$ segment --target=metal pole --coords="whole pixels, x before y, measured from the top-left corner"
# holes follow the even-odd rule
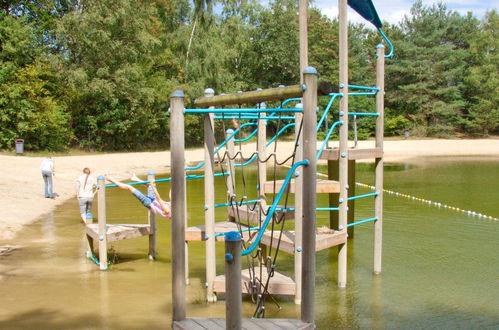
[[[376,95],[376,110],[379,115],[376,121],[376,141],[375,146],[381,149],[381,157],[375,159],[375,183],[376,191],[378,194],[375,198],[375,216],[377,219],[374,224],[374,273],[378,275],[381,271],[382,253],[382,234],[383,212],[383,149],[384,127],[384,75],[385,47],[380,43],[376,48],[377,57],[376,84],[379,89],[378,93]]]
[[[316,107],[317,109],[317,83],[318,73],[313,67],[307,67],[304,73],[304,81],[307,88],[304,94],[303,101],[304,108],[303,119],[303,159],[310,161],[309,165],[303,168],[303,216],[302,231],[303,235],[302,260],[302,292],[301,319],[305,322],[310,323],[314,322],[315,269],[316,245],[316,170],[316,162],[317,134],[316,130],[317,120]]]
[[[184,93],[179,90],[175,90],[170,97],[171,115],[170,120],[171,166],[172,217],[171,226],[172,272],[172,290],[173,322],[184,320],[186,316],[185,277],[185,203],[185,156],[184,133]]]
[[[298,174],[295,179],[295,236],[294,265],[295,283],[296,287],[295,304],[301,304],[302,273],[302,225],[303,209],[302,205],[303,201],[303,170],[299,167],[296,172]],[[302,125],[303,113],[296,113],[295,118],[295,136],[297,145],[295,155],[295,163],[303,160],[303,129],[301,130],[301,134],[299,135],[300,126]]]
[[[299,50],[300,72],[300,83],[303,84],[304,82],[303,73],[308,65],[308,33],[307,24],[308,4],[308,0],[299,0]]]
[[[205,176],[204,180],[205,214],[205,232],[207,237],[206,242],[206,276],[207,298],[207,302],[214,302],[217,300],[213,290],[213,282],[216,276],[216,262],[215,235],[215,227],[214,190],[214,129],[213,114],[208,113],[204,115],[204,136]]]
[[[107,270],[108,267],[107,262],[107,246],[106,223],[106,195],[105,180],[104,176],[100,176],[96,179],[98,179],[99,190],[98,191],[98,221],[99,243],[99,264],[100,270]]]
[[[152,259],[156,259],[156,217],[154,213],[149,210],[148,213],[148,222],[150,227],[149,242],[149,258]],[[150,182],[154,182],[155,178],[155,172],[153,171],[149,171],[148,173],[147,180]]]
[[[340,128],[340,133],[339,150],[340,154],[339,161],[339,181],[340,185],[339,204],[339,229],[343,231],[347,230],[347,204],[348,193],[347,189],[348,183],[348,31],[347,8],[347,0],[339,0],[339,60],[340,64],[339,71],[339,90],[343,95],[340,101],[340,119],[343,123]],[[338,283],[339,287],[345,287],[347,280],[347,243],[338,246]]]
[[[237,232],[231,232],[225,235],[225,265],[226,287],[226,329],[235,329],[233,330],[241,329],[242,325],[242,295],[241,272],[241,235]]]

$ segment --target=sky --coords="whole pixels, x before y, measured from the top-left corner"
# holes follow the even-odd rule
[[[415,0],[372,0],[382,21],[387,21],[393,24],[399,23],[406,14],[409,14],[410,9]],[[499,9],[499,0],[448,0],[443,2],[447,5],[448,9],[457,11],[461,14],[465,14],[470,11],[478,18],[482,18],[487,10],[495,9]],[[338,16],[338,11],[337,0],[313,0],[312,5],[319,8],[324,15],[332,18]],[[359,15],[350,9],[349,10],[349,20],[355,22],[362,22],[367,23]],[[424,5],[431,5],[437,1],[432,0],[423,0]]]

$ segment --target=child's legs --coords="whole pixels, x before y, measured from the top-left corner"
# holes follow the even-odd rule
[[[147,196],[138,190],[132,187],[131,188],[132,194],[147,208],[149,209],[152,202],[152,200]]]

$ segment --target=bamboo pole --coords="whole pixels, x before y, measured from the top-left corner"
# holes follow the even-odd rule
[[[302,272],[302,234],[303,212],[303,170],[299,167],[296,171],[298,174],[295,179],[295,239],[294,262],[294,273],[296,289],[296,294],[294,300],[295,304],[301,304]],[[295,163],[303,160],[303,131],[299,132],[303,117],[303,113],[295,113],[295,136],[297,145],[295,155]]]
[[[155,214],[151,211],[149,209],[148,214],[148,223],[150,227],[149,244],[149,258],[152,259],[156,259],[156,230],[157,232],[156,223],[156,218]],[[147,179],[150,183],[155,181],[155,172],[153,171],[149,171],[148,174]]]
[[[204,115],[204,145],[205,167],[204,189],[205,207],[205,232],[207,237],[206,242],[206,277],[207,299],[208,302],[216,302],[216,296],[213,290],[213,282],[216,276],[216,264],[215,233],[214,226],[215,228],[214,189],[214,133],[213,129],[214,127],[213,114],[208,113]]]
[[[299,46],[300,52],[299,56],[300,66],[300,83],[303,84],[304,82],[303,73],[305,69],[308,65],[308,28],[307,24],[308,4],[308,0],[299,0]]]
[[[107,270],[108,267],[107,262],[107,246],[106,223],[106,196],[105,179],[103,176],[99,176],[98,179],[99,190],[98,191],[98,221],[99,243],[99,264],[100,270]]]
[[[382,234],[383,212],[383,149],[384,127],[384,95],[385,91],[384,82],[384,61],[385,47],[380,43],[376,48],[377,58],[376,85],[379,89],[379,90],[376,96],[376,110],[379,115],[376,120],[376,139],[375,146],[381,149],[381,157],[375,159],[375,183],[376,191],[378,194],[375,198],[375,216],[377,219],[374,224],[374,273],[378,275],[381,271],[382,255]]]
[[[241,329],[242,325],[242,295],[241,272],[241,235],[237,232],[230,232],[225,237],[225,273],[226,279],[225,283],[226,287],[226,329],[235,329],[233,330]]]
[[[343,123],[340,128],[340,133],[339,150],[340,154],[339,161],[339,181],[340,185],[339,204],[339,229],[343,231],[347,230],[347,204],[348,193],[347,189],[348,179],[348,91],[348,31],[347,8],[347,0],[339,0],[339,60],[340,64],[339,71],[339,77],[340,91],[343,95],[340,101],[340,119]],[[347,280],[347,243],[338,246],[338,287],[345,287]]]
[[[311,162],[303,170],[303,216],[302,231],[303,235],[302,262],[302,292],[301,319],[305,322],[310,323],[314,322],[315,269],[316,245],[316,164],[317,133],[316,131],[317,117],[316,113],[317,103],[317,71],[311,67],[307,67],[304,73],[304,81],[307,88],[304,94],[303,101],[304,110],[303,115],[303,158]]]
[[[185,215],[185,161],[184,130],[184,92],[177,90],[171,94],[170,140],[171,146],[171,164],[172,220],[171,238],[172,260],[172,299],[173,313],[172,318],[173,322],[185,320],[186,316],[185,279]]]

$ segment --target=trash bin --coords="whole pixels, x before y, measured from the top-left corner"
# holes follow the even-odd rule
[[[17,139],[16,138],[15,143],[16,154],[22,154],[24,151],[24,140],[22,139]]]

